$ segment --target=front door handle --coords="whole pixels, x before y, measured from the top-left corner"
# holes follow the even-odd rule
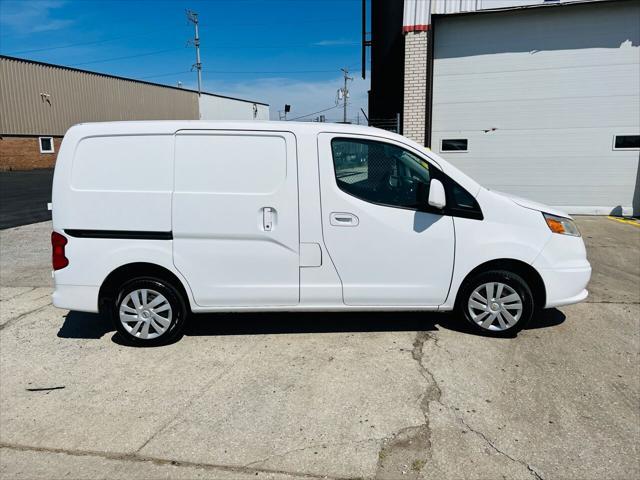
[[[332,212],[330,215],[330,224],[334,226],[349,227],[354,227],[359,224],[359,220],[357,216],[351,213],[343,212]]]

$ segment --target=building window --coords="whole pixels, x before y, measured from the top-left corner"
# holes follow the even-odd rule
[[[52,137],[39,137],[40,154],[41,153],[53,153],[55,152],[54,147],[54,141]]]
[[[440,152],[468,152],[468,139],[441,139],[441,147]]]
[[[614,135],[614,150],[636,150],[640,149],[640,135]]]

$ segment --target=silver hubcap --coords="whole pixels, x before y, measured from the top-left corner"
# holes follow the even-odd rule
[[[172,320],[172,310],[169,301],[161,294],[155,290],[147,289],[139,289],[131,292],[123,298],[119,308],[119,314],[120,322],[128,333],[138,338],[151,340],[160,336],[165,333],[171,324]]]
[[[498,282],[492,282],[481,285],[475,289],[469,297],[468,306],[468,310],[474,322],[484,329],[496,331],[502,331],[512,327],[520,320],[523,308],[522,300],[516,291],[508,285]]]

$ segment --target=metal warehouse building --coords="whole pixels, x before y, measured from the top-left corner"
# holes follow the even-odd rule
[[[370,118],[391,118],[401,113],[403,134],[429,147],[488,187],[557,206],[576,214],[640,214],[640,1],[634,0],[408,0],[401,2],[372,0]]]
[[[0,170],[44,168],[53,166],[60,143],[67,129],[74,124],[94,121],[185,119],[269,120],[269,108],[268,104],[207,93],[163,85],[0,55]]]

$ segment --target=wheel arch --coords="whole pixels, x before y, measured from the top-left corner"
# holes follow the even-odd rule
[[[115,297],[118,288],[123,282],[136,277],[152,277],[167,281],[173,285],[180,293],[186,306],[190,309],[190,298],[184,284],[176,274],[165,267],[153,263],[141,262],[136,262],[120,266],[107,275],[100,288],[98,298],[98,306],[101,311],[107,301]]]
[[[456,295],[456,305],[458,304],[460,292],[463,291],[463,286],[471,279],[477,275],[484,272],[494,270],[504,270],[519,275],[527,284],[531,290],[534,300],[535,307],[543,308],[546,303],[546,288],[543,279],[537,270],[532,266],[520,260],[505,258],[500,259],[496,259],[485,262],[477,266],[467,274],[461,283]]]

